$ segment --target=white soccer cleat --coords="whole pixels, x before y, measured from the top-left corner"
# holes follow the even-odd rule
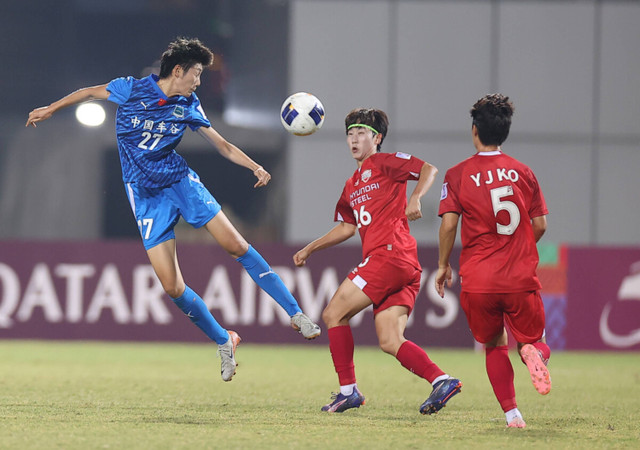
[[[232,378],[236,371],[237,364],[235,360],[235,353],[237,345],[241,342],[241,338],[236,332],[228,330],[229,340],[224,344],[218,345],[218,354],[221,359],[221,376],[224,381],[231,381]]]
[[[314,339],[321,334],[321,329],[318,325],[311,321],[311,318],[300,312],[291,317],[291,326],[296,330],[303,335],[304,338],[309,340]]]

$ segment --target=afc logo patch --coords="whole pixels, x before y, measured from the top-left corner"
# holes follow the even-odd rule
[[[441,195],[440,200],[443,200],[447,198],[448,194],[448,189],[447,187],[448,183],[443,183],[441,191]]]
[[[184,118],[185,114],[184,106],[176,105],[172,113],[172,115],[178,118]]]

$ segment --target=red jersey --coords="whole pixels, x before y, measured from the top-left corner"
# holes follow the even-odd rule
[[[424,161],[410,155],[398,152],[399,153],[376,153],[367,158],[362,165],[347,181],[336,207],[334,220],[349,223],[357,226],[361,238],[363,250],[363,259],[372,254],[381,253],[410,262],[417,268],[421,268],[418,261],[416,240],[411,236],[408,221],[405,212],[407,204],[407,180],[418,180]]]
[[[449,212],[458,213],[462,218],[461,232],[462,248],[460,259],[460,276],[463,291],[474,293],[508,293],[538,290],[541,286],[536,274],[538,255],[531,219],[548,214],[546,204],[535,175],[529,167],[500,151],[486,153],[478,153],[455,166],[447,171],[442,189],[439,215]]]

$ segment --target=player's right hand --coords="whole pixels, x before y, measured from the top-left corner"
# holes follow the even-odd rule
[[[293,259],[294,263],[297,267],[301,267],[305,265],[306,263],[306,259],[308,259],[309,255],[309,253],[304,249],[303,249],[294,254]]]
[[[452,283],[452,270],[450,265],[446,265],[448,267],[444,268],[439,267],[435,279],[435,287],[437,291],[441,298],[444,298],[444,292],[445,282],[447,285],[447,287],[451,287]]]
[[[25,125],[27,127],[30,125],[36,128],[36,123],[47,119],[52,116],[53,112],[49,106],[45,107],[41,107],[33,110],[29,113],[28,119]]]

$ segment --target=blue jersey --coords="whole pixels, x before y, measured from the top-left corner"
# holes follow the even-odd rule
[[[175,151],[188,125],[192,130],[211,126],[194,92],[187,98],[183,96],[167,97],[158,86],[159,77],[153,74],[140,80],[130,77],[113,79],[107,86],[109,93],[109,100],[119,105],[116,116],[116,132],[124,183],[136,183],[144,187],[163,187],[173,184],[186,176],[190,172],[186,160]]]

